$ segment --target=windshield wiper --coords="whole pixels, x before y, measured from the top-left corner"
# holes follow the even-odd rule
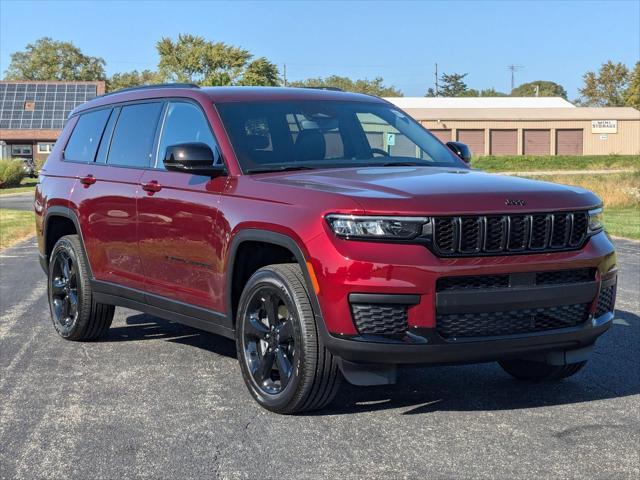
[[[307,166],[301,166],[289,165],[291,166],[271,167],[264,167],[249,169],[246,170],[246,173],[259,173],[278,172],[284,171],[307,170],[311,170],[315,168]]]

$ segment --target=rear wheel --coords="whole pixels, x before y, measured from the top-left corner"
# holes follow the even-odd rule
[[[340,372],[335,358],[321,343],[301,269],[297,264],[278,264],[261,268],[249,279],[240,299],[236,326],[238,358],[245,383],[254,399],[265,408],[278,413],[289,414],[322,408],[332,401],[340,384]]]
[[[48,294],[53,325],[60,336],[68,340],[87,341],[98,339],[106,333],[111,324],[114,313],[114,306],[97,303],[93,301],[88,269],[81,243],[77,235],[68,235],[59,239],[52,251],[49,264],[48,287]]]
[[[572,376],[582,369],[585,365],[586,361],[579,362],[571,364],[557,366],[544,363],[518,359],[499,361],[500,366],[508,373],[512,376],[520,380],[539,381],[547,381],[560,380]]]

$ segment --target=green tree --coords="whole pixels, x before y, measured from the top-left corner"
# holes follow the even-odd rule
[[[299,87],[332,88],[338,88],[342,90],[347,91],[385,97],[394,97],[403,95],[401,91],[392,86],[387,86],[383,84],[384,80],[380,77],[376,77],[372,80],[366,79],[361,79],[353,80],[349,78],[335,75],[323,78],[310,78],[305,80],[290,82],[288,86]]]
[[[633,71],[630,75],[629,85],[625,92],[624,99],[626,105],[640,110],[640,62],[637,62]]]
[[[443,73],[441,77],[442,85],[440,89],[441,93],[441,96],[448,97],[455,97],[464,96],[468,89],[464,79],[469,73],[461,74],[454,73],[452,74],[447,74]]]
[[[120,89],[153,84],[162,82],[157,72],[149,70],[144,70],[140,71],[134,70],[130,72],[126,72],[116,73],[107,80],[107,91],[112,92]]]
[[[579,91],[581,95],[580,104],[585,106],[606,107],[612,107],[623,106],[625,103],[625,95],[630,79],[630,73],[627,67],[622,63],[613,63],[610,59],[607,63],[603,64],[598,72],[587,72],[583,77],[584,85]]]
[[[480,92],[480,96],[483,97],[504,97],[509,96],[509,95],[503,92],[497,91],[495,88],[491,87],[487,89],[482,89]]]
[[[543,97],[561,97],[565,99],[567,98],[567,93],[563,86],[552,81],[547,81],[540,80],[522,84],[512,90],[511,96],[526,97],[538,96]]]
[[[188,82],[203,85],[278,85],[278,70],[276,66],[265,59],[261,58],[251,62],[253,55],[247,50],[220,42],[209,41],[200,36],[185,34],[180,34],[175,42],[169,38],[164,37],[156,44],[160,59],[158,67],[159,73],[163,81],[176,82]]]
[[[27,44],[24,51],[15,52],[10,55],[11,60],[8,68],[5,73],[5,80],[60,81],[92,81],[105,79],[105,61],[99,57],[87,56],[71,42],[56,41],[48,37],[43,37],[32,43]]]

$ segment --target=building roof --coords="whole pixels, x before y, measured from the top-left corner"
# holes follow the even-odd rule
[[[474,108],[479,109],[508,108],[576,108],[573,104],[560,97],[388,97],[384,99],[403,109],[440,109],[461,108],[470,109]]]
[[[595,108],[576,107],[572,108],[488,108],[484,109],[472,108],[403,108],[406,112],[416,120],[445,120],[490,121],[526,121],[581,120],[640,120],[640,111],[630,107],[602,108]]]
[[[0,81],[0,138],[4,140],[15,138],[23,138],[25,131],[57,131],[61,129],[69,113],[79,105],[105,92],[105,82],[101,81],[92,82],[76,81],[70,82],[10,81]]]

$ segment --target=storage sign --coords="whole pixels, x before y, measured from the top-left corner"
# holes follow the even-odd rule
[[[592,133],[617,133],[617,120],[592,120],[591,125],[592,129]]]

